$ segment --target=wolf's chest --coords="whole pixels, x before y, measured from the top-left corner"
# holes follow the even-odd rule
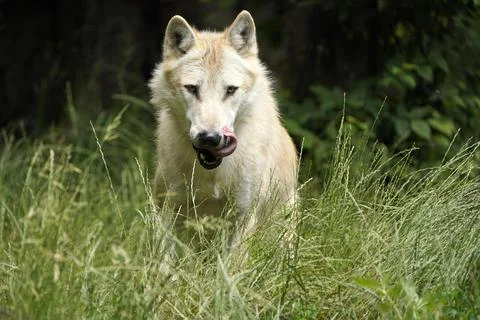
[[[211,199],[220,200],[225,198],[229,192],[230,186],[221,179],[209,177],[194,177],[189,187],[190,191],[195,195],[197,199],[201,200]]]

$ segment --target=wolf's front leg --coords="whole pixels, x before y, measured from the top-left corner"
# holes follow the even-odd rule
[[[236,220],[234,230],[230,238],[229,245],[229,252],[233,263],[239,267],[242,267],[247,261],[249,257],[249,248],[248,243],[254,233],[258,220],[257,214],[257,210],[258,209],[254,208],[247,211],[239,212]]]

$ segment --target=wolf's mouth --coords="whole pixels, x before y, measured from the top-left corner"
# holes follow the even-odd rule
[[[195,148],[195,149],[197,153],[197,157],[200,163],[204,168],[209,170],[217,168],[221,163],[222,162],[222,158],[220,157],[216,157],[213,153],[206,149],[199,149]]]
[[[214,148],[210,147],[206,148],[199,147],[192,145],[197,153],[197,157],[201,165],[206,169],[211,170],[217,168],[222,162],[223,158],[233,153],[236,149],[237,141],[235,134],[229,131],[224,133],[224,142],[221,148],[217,148],[219,147]]]

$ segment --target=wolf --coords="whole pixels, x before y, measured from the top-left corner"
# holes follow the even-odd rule
[[[291,138],[282,124],[267,70],[259,59],[254,20],[248,11],[242,11],[230,26],[222,32],[200,31],[189,25],[185,19],[177,15],[170,20],[166,28],[163,47],[163,59],[155,68],[149,84],[152,96],[151,101],[157,108],[157,123],[156,138],[157,154],[154,192],[160,204],[167,202],[178,208],[184,218],[208,215],[220,216],[228,201],[234,205],[235,216],[231,242],[238,243],[253,232],[262,213],[293,204],[296,191],[298,158],[296,148]]]

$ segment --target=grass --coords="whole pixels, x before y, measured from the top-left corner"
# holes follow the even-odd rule
[[[13,139],[4,134],[0,161],[0,319],[341,319],[372,318],[411,319],[480,319],[480,193],[478,144],[468,145],[436,167],[414,171],[409,170],[410,150],[389,159],[373,147],[352,147],[347,130],[341,128],[336,148],[332,152],[330,168],[319,188],[308,182],[300,192],[302,200],[296,208],[298,240],[294,249],[280,245],[283,231],[292,223],[291,212],[280,213],[272,217],[248,243],[250,255],[247,264],[239,265],[225,252],[226,228],[218,223],[211,244],[178,260],[168,259],[168,243],[179,241],[163,221],[173,212],[168,208],[156,209],[151,194],[153,148],[152,123],[138,120],[130,108],[113,117],[101,116],[91,127],[75,128],[65,137],[58,128],[40,139]]]

